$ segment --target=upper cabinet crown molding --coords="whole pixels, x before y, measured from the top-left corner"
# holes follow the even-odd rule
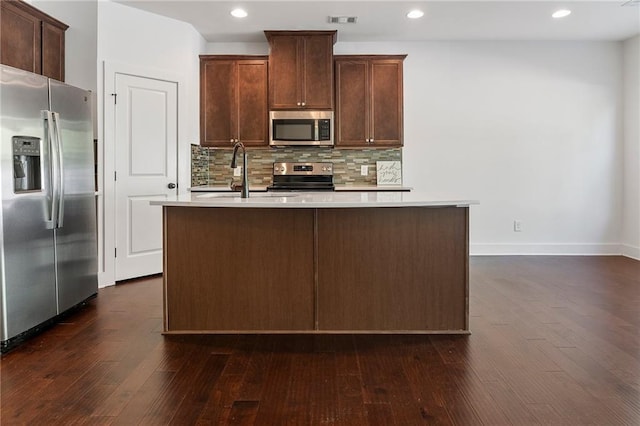
[[[64,82],[65,44],[65,31],[69,29],[67,25],[21,0],[1,0],[0,5],[0,63],[36,73],[59,80]]]
[[[272,110],[284,109],[289,110],[307,109],[322,110],[333,110],[333,46],[337,39],[337,31],[265,31],[265,35],[269,43],[270,48],[269,59],[269,105]]]

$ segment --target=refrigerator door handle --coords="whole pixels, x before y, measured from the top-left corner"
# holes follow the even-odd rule
[[[47,110],[42,110],[45,128],[44,154],[43,157],[45,161],[44,169],[44,173],[46,181],[48,212],[46,220],[46,229],[52,229],[56,228],[58,208],[58,198],[57,168],[57,164],[55,160],[54,147],[53,118],[52,112]]]
[[[53,120],[55,132],[56,155],[58,164],[57,176],[58,182],[58,210],[57,215],[56,228],[62,228],[64,224],[64,197],[65,193],[64,176],[64,165],[62,141],[59,123],[60,118],[59,113],[55,112],[52,113],[54,120]]]

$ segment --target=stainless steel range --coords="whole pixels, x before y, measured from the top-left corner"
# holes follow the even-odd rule
[[[273,163],[273,184],[267,188],[270,192],[279,190],[284,191],[319,191],[323,190],[330,191],[334,191],[333,174],[333,164],[328,162],[316,163],[308,163],[297,162],[293,163],[283,162]]]

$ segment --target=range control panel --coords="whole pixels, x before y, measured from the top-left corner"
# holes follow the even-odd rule
[[[273,164],[273,175],[299,175],[303,176],[318,175],[324,175],[333,176],[333,164],[328,162],[316,163],[296,163],[281,162]]]

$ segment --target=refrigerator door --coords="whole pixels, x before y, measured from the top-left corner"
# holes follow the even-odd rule
[[[52,80],[50,82],[51,110],[54,112],[58,145],[59,163],[61,174],[61,186],[62,198],[59,203],[58,226],[55,231],[57,266],[58,313],[61,313],[97,293],[97,266],[96,211],[94,185],[93,129],[91,111],[91,93],[87,91]]]
[[[51,228],[51,186],[48,177],[48,143],[42,111],[48,110],[48,91],[47,78],[5,66],[0,66],[0,192],[2,205],[0,216],[0,268],[2,283],[2,316],[1,338],[3,342],[55,316],[56,306],[54,232]],[[43,184],[38,189],[13,192],[17,189],[15,180],[21,177],[20,168],[16,168],[17,160],[14,155],[14,143],[21,140],[30,141],[39,147],[42,161],[35,172],[41,174]]]

